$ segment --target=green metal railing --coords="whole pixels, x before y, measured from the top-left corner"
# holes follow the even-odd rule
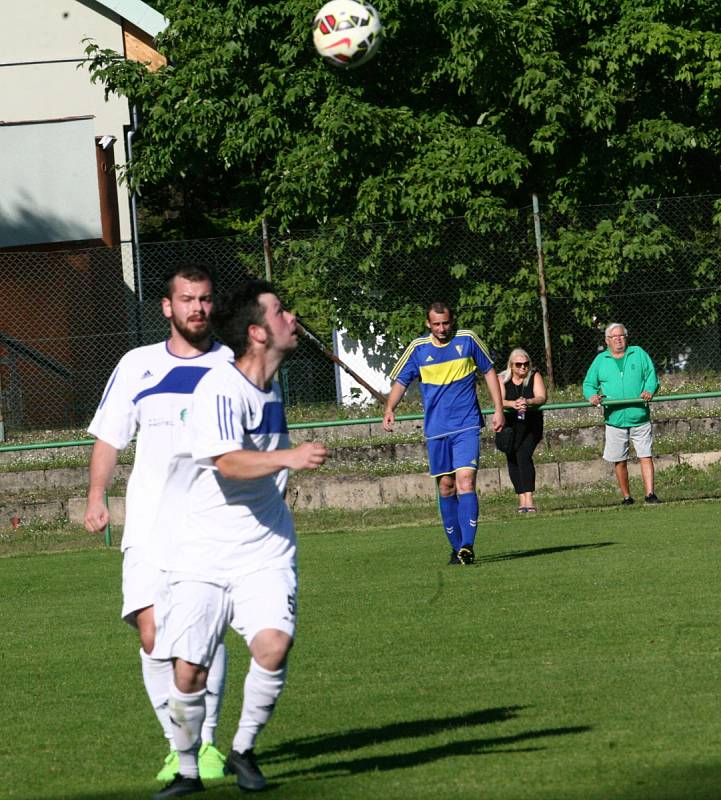
[[[691,393],[653,396],[648,402],[640,399],[613,400],[603,398],[601,405],[606,406],[640,404],[721,397],[721,391]],[[339,427],[353,425],[381,423],[384,417],[365,417],[354,419],[341,419],[300,423],[292,423],[288,425],[289,430],[298,430],[312,428]],[[48,449],[66,447],[89,446],[95,443],[93,438],[79,440],[0,446],[0,453],[7,452]],[[558,410],[580,408],[594,408],[593,404],[585,400],[562,403],[548,403],[539,407],[545,410]],[[423,419],[423,413],[406,415],[398,415],[394,418],[398,421]],[[480,409],[483,415],[493,414],[493,407]]]

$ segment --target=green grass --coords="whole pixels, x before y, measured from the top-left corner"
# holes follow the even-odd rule
[[[90,535],[83,527],[59,520],[54,522],[41,520],[22,521],[21,525],[16,531],[9,528],[0,528],[0,557],[40,554],[61,553],[71,551],[107,549],[103,535]],[[119,546],[122,529],[112,529],[112,543]]]
[[[438,524],[405,524],[402,515],[379,518],[346,512],[332,535],[306,517],[300,539],[301,601],[299,633],[286,690],[257,751],[272,786],[266,795],[287,800],[354,798],[486,798],[490,800],[674,800],[719,797],[721,750],[717,567],[721,552],[721,504],[716,501],[679,502],[656,507],[560,509],[533,517],[483,513],[474,567],[446,567],[447,550]],[[120,555],[115,548],[0,558],[3,611],[2,668],[6,714],[0,753],[3,798],[15,800],[133,800],[151,796],[164,747],[140,681],[136,637],[119,620]],[[238,636],[230,634],[230,674],[219,740],[227,748],[236,722],[246,661]],[[239,797],[232,784],[219,784],[206,793],[211,800]]]

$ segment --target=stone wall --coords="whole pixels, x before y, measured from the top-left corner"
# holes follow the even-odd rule
[[[327,508],[370,508],[434,497],[434,480],[427,475],[415,472],[378,478],[363,476],[363,465],[381,462],[401,463],[406,462],[425,463],[425,447],[421,440],[414,443],[348,447],[336,446],[331,449],[330,465],[357,468],[356,475],[320,475],[316,473],[300,473],[290,477],[288,493],[288,504],[297,511]],[[11,517],[52,519],[67,518],[76,523],[82,522],[85,503],[84,495],[87,482],[87,467],[77,468],[51,468],[0,473],[0,527],[7,525]],[[541,447],[584,446],[597,448],[599,458],[591,460],[537,464],[537,483],[539,487],[561,491],[566,487],[613,480],[613,467],[600,459],[603,443],[603,426],[598,424],[598,410],[581,408],[582,413],[595,414],[595,424],[548,430]],[[656,435],[676,435],[681,440],[690,434],[721,433],[721,419],[710,417],[653,421]],[[364,423],[356,426],[295,431],[294,441],[315,438],[338,441],[340,432],[354,439],[384,436],[379,423]],[[655,462],[659,471],[685,462],[698,469],[721,460],[721,452],[702,452],[656,457]],[[482,494],[511,489],[505,465],[478,470],[478,492]],[[124,513],[124,497],[111,497],[111,517],[113,525],[122,524]],[[117,465],[115,473],[114,493],[122,492],[131,469],[129,465]],[[421,420],[399,422],[396,432],[421,435]],[[629,467],[632,476],[640,475],[638,463],[631,459]],[[56,457],[68,456],[73,448],[58,448]],[[486,434],[484,447],[492,446],[490,435]],[[47,451],[32,451],[32,459]]]
[[[355,476],[322,476],[308,472],[292,475],[288,487],[288,504],[294,510],[316,510],[326,508],[364,509],[428,499],[434,496],[434,480],[426,474],[395,475],[378,478]],[[559,462],[537,465],[537,487],[561,491],[569,487],[613,480],[613,466],[599,459],[591,461]],[[721,460],[721,451],[662,456],[655,459],[656,469],[660,471],[684,463],[701,470]],[[478,470],[478,493],[482,495],[511,488],[505,467]],[[81,523],[85,505],[85,497],[73,497],[68,500],[65,511],[71,522]],[[111,524],[122,524],[124,512],[124,498],[114,497],[111,504]],[[632,477],[640,477],[640,466],[633,458],[629,463],[629,472]],[[3,516],[9,514],[5,508]]]

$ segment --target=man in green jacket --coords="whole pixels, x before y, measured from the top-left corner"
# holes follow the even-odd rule
[[[648,402],[659,387],[654,366],[648,354],[639,346],[627,346],[628,334],[625,326],[619,323],[612,323],[605,330],[606,349],[595,358],[588,370],[583,383],[583,394],[593,405],[600,406],[602,399],[635,401],[625,405],[604,406],[605,438],[604,460],[614,463],[617,481],[623,496],[622,505],[632,505],[635,501],[630,494],[627,465],[630,439],[639,459],[644,486],[646,503],[655,504],[660,502],[654,492],[654,468],[651,451],[653,439]]]

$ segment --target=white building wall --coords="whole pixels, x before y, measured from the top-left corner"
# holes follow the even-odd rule
[[[111,135],[117,138],[114,150],[116,164],[125,163],[124,126],[129,124],[129,107],[126,99],[112,95],[106,103],[103,84],[91,84],[87,66],[77,66],[85,58],[83,38],[93,38],[100,46],[124,53],[121,19],[98,3],[73,0],[20,0],[3,3],[3,18],[0,27],[0,120],[7,122],[33,121],[82,116],[93,116],[94,136]],[[128,194],[125,186],[119,186],[119,216],[121,241],[130,241],[131,233]],[[0,153],[0,158],[11,158],[12,154]]]
[[[0,157],[0,245],[6,247],[98,239],[102,238],[102,228],[92,119],[73,119],[68,121],[0,126]],[[64,166],[58,171],[59,162]]]
[[[334,330],[333,335],[333,350],[337,356],[371,386],[384,394],[388,394],[392,385],[387,376],[403,352],[403,348],[394,347],[390,348],[386,345],[382,336],[361,340],[350,337],[347,332]],[[364,405],[374,400],[368,391],[360,386],[347,372],[336,365],[337,403],[344,405]],[[415,383],[409,388],[409,396],[415,396],[417,392],[417,384]]]

